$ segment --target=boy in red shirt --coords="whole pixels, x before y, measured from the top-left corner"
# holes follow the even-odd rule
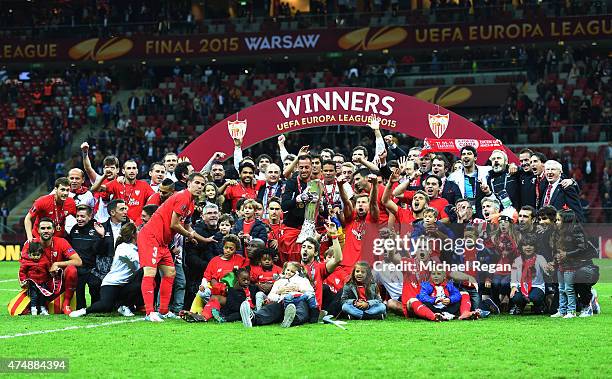
[[[27,236],[27,240],[31,242],[35,238],[39,237],[38,230],[39,223],[42,218],[50,218],[53,222],[55,227],[54,236],[61,237],[65,237],[65,220],[68,215],[76,216],[76,204],[73,198],[69,198],[70,183],[67,177],[60,177],[55,182],[55,188],[53,193],[39,197],[34,203],[24,220],[24,226]]]
[[[257,288],[256,297],[256,309],[259,310],[263,305],[267,295],[270,291],[274,283],[281,274],[283,269],[280,266],[274,265],[274,258],[277,254],[274,249],[266,248],[255,250],[253,263],[250,270],[251,283]]]

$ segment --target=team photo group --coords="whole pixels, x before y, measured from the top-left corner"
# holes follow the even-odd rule
[[[12,313],[39,317],[60,312],[72,318],[116,313],[157,323],[179,318],[191,322],[241,322],[247,328],[278,323],[283,327],[322,322],[341,326],[348,320],[384,320],[389,317],[437,321],[484,319],[502,314],[563,318],[590,317],[601,312],[594,286],[599,279],[598,252],[582,225],[586,221],[579,183],[564,172],[562,164],[533,149],[521,149],[516,164],[503,147],[483,152],[468,144],[449,154],[421,141],[408,148],[393,134],[383,135],[378,117],[372,116],[366,127],[373,143],[350,147],[351,155],[342,154],[330,146],[303,146],[296,152],[285,147],[292,134],[277,136],[278,150],[250,157],[241,148],[247,124],[233,133],[233,157],[217,151],[203,167],[194,167],[187,156],[167,151],[162,161],[151,163],[145,173],[138,158],[121,161],[115,156],[106,156],[98,165],[89,157],[96,145],[81,144],[82,162],[55,181],[52,192],[35,200],[23,223],[28,238],[21,252],[19,278],[24,297]],[[491,154],[487,161],[479,160],[479,154]]]

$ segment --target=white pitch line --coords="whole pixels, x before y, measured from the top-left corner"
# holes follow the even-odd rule
[[[5,280],[0,280],[0,283],[4,283],[9,282],[18,281],[18,279],[7,279]]]
[[[8,339],[27,336],[45,334],[74,330],[81,329],[88,329],[118,324],[138,322],[139,321],[143,321],[143,318],[139,318],[135,319],[117,321],[113,321],[99,324],[81,325],[83,326],[76,325],[58,329],[45,330],[13,334],[15,335],[8,335],[0,336],[0,339]]]
[[[21,291],[21,289],[0,289],[0,291],[4,291],[17,292]]]

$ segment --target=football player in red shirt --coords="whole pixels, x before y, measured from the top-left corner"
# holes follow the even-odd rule
[[[156,322],[164,321],[161,318],[174,318],[178,317],[168,310],[174,279],[176,272],[172,255],[168,247],[176,233],[186,237],[186,241],[208,243],[215,241],[211,238],[204,238],[194,231],[186,222],[193,213],[195,206],[194,201],[202,195],[206,180],[202,174],[195,173],[189,176],[187,189],[176,193],[163,203],[139,232],[137,241],[140,264],[144,271],[141,288],[147,316],[144,320]],[[160,286],[159,295],[160,300],[159,313],[154,311],[154,300],[155,278],[158,267],[163,274]]]
[[[45,258],[52,262],[49,271],[53,279],[48,282],[46,287],[54,291],[50,300],[64,292],[64,300],[62,310],[64,314],[69,315],[72,311],[69,306],[77,284],[77,267],[82,265],[81,259],[68,242],[63,238],[53,236],[56,229],[53,219],[45,217],[41,217],[37,225],[37,232],[39,238],[32,240],[40,243],[43,247]],[[20,256],[24,259],[28,257],[30,241],[25,244]],[[28,283],[22,282],[20,286],[25,287]]]
[[[323,262],[315,259],[320,256],[319,250],[320,246],[316,239],[309,237],[301,244],[301,263],[307,277],[315,290],[315,296],[319,305],[334,314],[338,314],[331,308],[334,306],[338,307],[338,313],[341,306],[338,300],[338,304],[331,304],[337,295],[328,285],[324,283],[325,279],[336,270],[343,258],[342,248],[338,240],[338,233],[336,225],[332,222],[327,222],[326,227],[328,236],[332,241],[333,257]]]
[[[226,201],[231,201],[232,207],[232,212],[236,212],[237,204],[238,200],[242,198],[253,199],[257,198],[258,189],[266,182],[258,182],[254,179],[255,165],[249,162],[244,162],[239,165],[240,181],[231,180],[227,181],[219,190],[220,194],[223,191]]]
[[[339,285],[343,286],[347,282],[351,275],[352,269],[356,262],[362,260],[362,251],[363,247],[368,245],[366,238],[366,230],[372,230],[377,229],[379,218],[378,193],[377,175],[370,174],[366,177],[370,185],[370,193],[361,193],[355,195],[355,207],[350,201],[342,185],[345,179],[342,175],[338,180],[340,184],[340,194],[343,204],[343,210],[341,216],[341,220],[345,228],[345,241],[343,251],[343,258],[340,266],[333,276],[339,275]]]
[[[61,177],[56,180],[54,193],[42,196],[36,200],[26,216],[24,220],[24,226],[27,236],[27,240],[31,242],[33,238],[38,237],[38,224],[42,218],[47,217],[53,220],[55,229],[55,237],[61,237],[65,236],[65,222],[68,215],[76,216],[76,204],[73,198],[69,198],[70,183],[67,177]]]
[[[128,217],[138,226],[142,223],[141,216],[142,209],[146,203],[147,199],[155,193],[151,187],[146,181],[136,179],[139,171],[137,164],[134,160],[127,160],[123,166],[123,173],[125,177],[121,183],[118,178],[102,185],[103,177],[100,177],[96,183],[91,188],[92,191],[106,192],[110,194],[115,198],[124,200],[128,207]]]
[[[170,179],[166,178],[159,184],[157,192],[150,196],[146,202],[147,205],[151,204],[159,206],[172,195],[174,194],[175,190],[175,186],[174,182]]]

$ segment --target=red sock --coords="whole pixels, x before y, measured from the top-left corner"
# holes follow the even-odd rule
[[[142,280],[141,286],[141,290],[143,298],[145,305],[145,312],[147,315],[154,311],[154,300],[155,280],[155,276],[144,276]]]
[[[159,299],[160,303],[159,307],[159,311],[162,315],[168,313],[168,309],[172,293],[174,278],[174,276],[170,277],[165,275],[161,280],[160,288],[159,293]]]
[[[78,277],[77,270],[75,266],[69,266],[65,268],[63,280],[64,280],[64,297],[63,308],[67,306],[69,307],[72,298],[77,285]]]
[[[414,301],[410,306],[413,311],[418,317],[426,319],[433,321],[435,320],[435,314],[426,306],[421,302],[419,301]]]
[[[212,310],[215,309],[220,310],[221,306],[218,300],[219,299],[217,299],[213,297],[209,301],[204,307],[201,313],[208,321],[212,316]]]
[[[470,312],[471,310],[471,299],[469,294],[465,293],[461,294],[460,309],[460,314],[464,314],[466,312]]]

